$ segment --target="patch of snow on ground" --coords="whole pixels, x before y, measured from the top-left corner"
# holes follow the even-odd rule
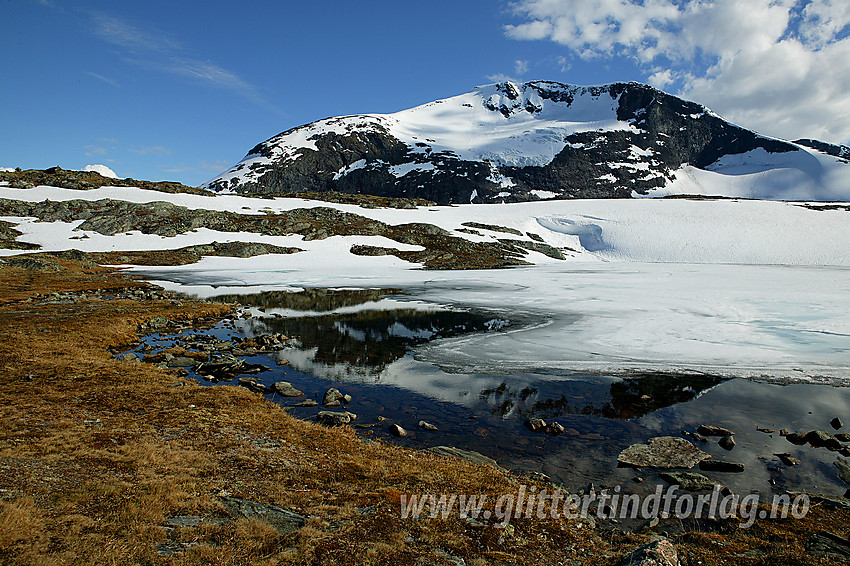
[[[86,165],[83,169],[83,171],[91,172],[95,172],[99,174],[104,177],[113,178],[119,178],[113,170],[106,166],[102,164],[92,164]]]
[[[366,166],[366,159],[360,159],[346,166],[341,169],[334,175],[333,180],[338,180],[342,177],[355,170],[361,169]]]
[[[413,171],[431,171],[436,169],[436,167],[433,163],[427,162],[429,163],[409,163],[391,166],[389,169],[390,173],[396,177],[402,177]]]

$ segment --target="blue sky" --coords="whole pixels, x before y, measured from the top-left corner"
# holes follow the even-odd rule
[[[689,0],[534,0],[390,1],[240,2],[191,1],[99,2],[51,0],[7,0],[0,4],[0,74],[0,166],[79,168],[101,162],[121,176],[155,180],[170,179],[197,186],[241,159],[253,145],[289,128],[332,115],[396,111],[502,79],[545,79],[584,85],[635,79],[704,103],[738,123],[778,137],[814,137],[841,144],[850,141],[850,42],[847,38],[850,2],[843,0],[715,0],[714,4]]]

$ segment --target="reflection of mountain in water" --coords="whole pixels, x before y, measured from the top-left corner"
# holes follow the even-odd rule
[[[535,387],[527,386],[516,392],[506,382],[493,389],[486,389],[481,392],[481,398],[487,402],[493,415],[504,416],[513,413],[530,417],[552,418],[569,414],[592,415],[615,419],[627,419],[638,418],[662,408],[689,401],[701,393],[723,382],[725,378],[715,376],[684,374],[651,373],[638,375],[611,383],[609,387],[603,383],[582,380],[537,383]]]
[[[412,309],[396,309],[392,310],[368,310],[352,313],[286,318],[264,318],[254,324],[261,325],[263,332],[274,332],[297,337],[303,350],[316,349],[313,361],[328,364],[346,363],[373,371],[383,369],[386,365],[403,357],[411,347],[435,339],[452,337],[472,332],[501,329],[510,325],[509,321],[485,314],[457,311],[427,311]]]
[[[269,308],[281,308],[305,311],[326,312],[345,307],[360,305],[365,303],[378,301],[382,298],[391,295],[403,294],[400,289],[364,289],[340,290],[316,288],[309,288],[299,292],[279,291],[269,291],[255,294],[239,295],[224,295],[213,298],[220,302],[234,302],[242,305]]]

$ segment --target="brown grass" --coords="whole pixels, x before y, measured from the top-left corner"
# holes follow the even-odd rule
[[[474,493],[492,496],[515,492],[519,480],[496,471],[384,444],[362,442],[350,428],[328,429],[293,418],[283,409],[240,387],[204,387],[147,364],[115,360],[108,348],[124,348],[138,340],[137,325],[156,317],[199,321],[228,312],[229,305],[190,302],[83,299],[55,304],[42,299],[49,293],[144,286],[121,274],[67,260],[57,260],[59,272],[36,272],[5,265],[0,271],[0,490],[0,564],[452,564],[452,555],[476,564],[613,564],[626,548],[639,544],[646,537],[596,531],[564,520],[516,520],[511,534],[491,526],[471,526],[456,516],[446,520],[399,518],[400,493]],[[761,548],[779,560],[802,560],[804,564],[826,564],[802,553],[807,534],[822,527],[847,535],[848,514],[817,508],[807,521],[757,522],[753,529],[720,535],[700,534],[678,538],[690,564],[754,564],[763,559],[734,557],[748,548]],[[283,537],[263,520],[238,518],[229,523],[165,529],[164,519],[178,515],[227,516],[216,494],[222,491],[257,502],[278,505],[310,517],[306,526]],[[169,558],[157,554],[157,546],[169,539],[184,549]]]

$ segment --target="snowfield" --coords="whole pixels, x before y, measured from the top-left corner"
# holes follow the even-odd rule
[[[301,248],[304,252],[246,258],[209,257],[186,267],[132,268],[159,281],[165,287],[205,296],[225,293],[310,287],[402,287],[417,301],[535,316],[541,323],[525,329],[468,336],[431,343],[417,351],[417,357],[461,373],[551,372],[558,376],[575,372],[615,373],[639,370],[690,371],[803,380],[821,378],[850,385],[850,212],[843,202],[831,207],[779,201],[659,199],[553,201],[532,203],[422,207],[413,210],[373,209],[297,199],[255,199],[233,195],[201,196],[109,187],[84,192],[43,186],[28,190],[0,187],[0,197],[33,201],[113,198],[135,202],[166,201],[195,209],[226,210],[251,215],[309,207],[331,207],[389,223],[426,222],[453,231],[453,235],[481,242],[510,235],[478,226],[476,235],[457,231],[469,222],[515,229],[563,250],[567,258],[562,262],[531,251],[526,259],[535,265],[503,270],[471,271],[427,271],[392,256],[364,257],[348,253],[353,243],[418,250],[379,236],[338,236],[305,242],[300,236],[267,236],[199,230],[170,238],[132,233],[109,237],[75,230],[77,223],[44,223],[22,218],[2,217],[24,233],[18,240],[41,244],[47,251],[73,248],[89,251],[165,249],[215,241],[255,241]],[[3,250],[4,256],[22,252]]]

